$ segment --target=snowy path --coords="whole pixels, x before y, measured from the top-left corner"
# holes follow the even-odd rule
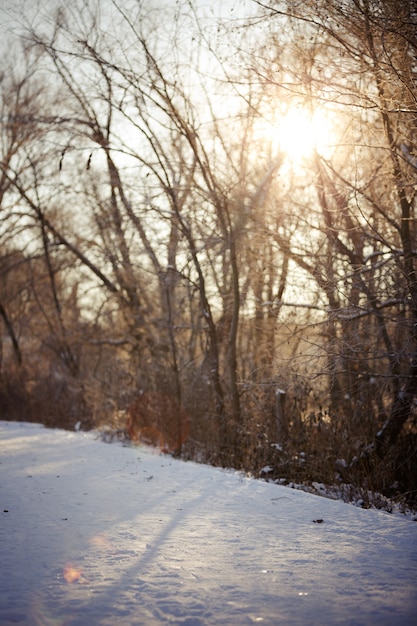
[[[88,434],[48,430],[36,425],[0,422],[0,623],[43,626],[150,626],[168,624],[193,626],[294,625],[417,625],[417,522],[376,511],[359,509],[353,506],[247,478],[236,473],[178,461],[147,449],[104,444]]]

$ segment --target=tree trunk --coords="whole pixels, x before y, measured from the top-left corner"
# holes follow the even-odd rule
[[[390,415],[376,436],[376,451],[379,457],[385,456],[391,446],[396,442],[404,424],[410,416],[412,410],[414,399],[417,394],[417,352],[416,350],[409,370],[407,382],[402,390],[396,396],[394,400]]]

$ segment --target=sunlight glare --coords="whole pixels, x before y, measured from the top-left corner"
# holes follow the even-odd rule
[[[275,151],[284,153],[288,159],[294,163],[300,163],[302,160],[307,159],[316,151],[321,154],[330,148],[331,128],[331,122],[329,116],[321,109],[317,109],[311,114],[307,109],[299,107],[292,108],[279,119],[276,125],[276,131],[273,138]]]

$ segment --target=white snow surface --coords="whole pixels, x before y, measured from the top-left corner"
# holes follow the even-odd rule
[[[36,424],[0,422],[0,624],[47,626],[150,626],[168,624],[192,626],[297,625],[417,625],[417,522],[375,510],[364,510],[351,505],[246,477],[240,473],[177,460],[146,447],[110,445],[91,433],[50,430]]]

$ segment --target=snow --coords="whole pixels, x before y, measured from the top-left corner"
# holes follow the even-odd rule
[[[0,624],[42,626],[154,626],[164,624],[194,626],[242,626],[246,624],[318,626],[349,625],[417,625],[417,524],[414,520],[375,510],[365,510],[343,503],[247,477],[239,473],[177,460],[149,448],[105,443],[93,433],[50,430],[34,424],[0,422]]]

